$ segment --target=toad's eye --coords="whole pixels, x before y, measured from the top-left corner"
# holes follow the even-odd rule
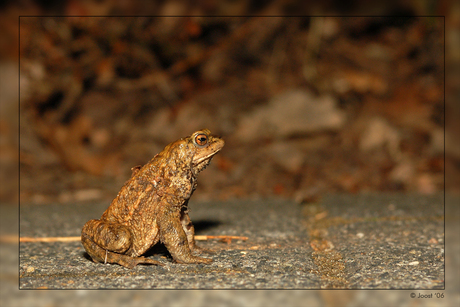
[[[205,146],[207,144],[208,140],[208,139],[207,135],[203,134],[198,134],[195,138],[194,140],[196,145],[197,144],[199,146]]]

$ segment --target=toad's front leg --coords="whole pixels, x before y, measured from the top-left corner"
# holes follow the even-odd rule
[[[160,239],[166,247],[175,261],[178,263],[211,263],[213,259],[204,258],[192,255],[191,248],[187,235],[182,227],[180,211],[173,208],[171,209],[167,209],[159,216],[158,223],[160,231]]]
[[[194,252],[202,253],[215,254],[215,252],[209,249],[203,248],[196,245],[195,236],[195,230],[191,220],[188,214],[188,209],[182,209],[181,212],[180,219],[182,226],[183,229],[186,234],[190,249]]]
[[[134,257],[124,254],[126,252],[132,247],[132,235],[128,227],[120,224],[107,222],[99,220],[90,220],[85,225],[82,230],[81,238],[83,246],[94,262],[109,263],[116,263],[128,268],[132,268],[141,263],[163,265],[163,264],[157,261],[143,257]]]

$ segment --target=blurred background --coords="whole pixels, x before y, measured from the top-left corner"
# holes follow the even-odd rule
[[[460,78],[452,72],[458,71],[460,60],[460,5],[454,1],[400,1],[372,2],[357,0],[346,2],[328,0],[317,3],[275,0],[265,2],[236,0],[191,2],[187,1],[53,1],[1,1],[0,36],[0,201],[4,203],[35,203],[111,200],[131,173],[130,167],[146,163],[167,144],[198,129],[207,128],[225,139],[226,145],[200,177],[194,200],[278,197],[290,198],[300,203],[314,200],[325,193],[400,192],[431,194],[443,192],[460,193],[459,91]],[[194,17],[139,17],[150,16],[196,16]],[[342,299],[353,296],[348,291]]]
[[[28,1],[19,18],[20,43],[16,42],[19,28],[5,18],[3,45],[10,46],[4,51],[2,67],[2,109],[0,123],[2,135],[2,169],[17,163],[17,61],[20,57],[20,201],[41,203],[112,198],[130,174],[130,168],[147,162],[167,144],[198,129],[207,128],[226,139],[226,146],[200,178],[196,198],[217,199],[283,196],[302,202],[327,192],[394,191],[433,194],[444,190],[444,142],[459,136],[444,132],[444,54],[445,22],[444,17],[416,17],[422,15],[437,15],[444,9],[443,5],[433,6],[423,2],[389,7],[386,12],[397,17],[281,17],[299,11],[302,7],[290,1],[273,1],[266,3],[239,1],[203,1],[196,5],[179,2],[151,2],[148,11],[160,15],[234,15],[239,17],[82,17],[121,14],[139,15],[142,11],[138,2],[88,1]],[[459,178],[460,147],[453,142],[446,142],[446,166]],[[17,197],[11,171],[2,172],[1,196],[7,200]],[[451,116],[460,115],[458,103],[448,100]],[[77,17],[36,17],[45,13],[59,15],[81,15]],[[17,13],[13,6],[4,4],[7,17]],[[458,190],[458,182],[451,181],[448,190]],[[458,55],[452,50],[445,53],[458,60]],[[334,4],[326,1],[319,12]],[[249,17],[256,14],[270,17]]]

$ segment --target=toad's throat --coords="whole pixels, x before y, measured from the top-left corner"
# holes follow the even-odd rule
[[[212,161],[212,156],[208,157],[210,158],[205,159],[200,162],[196,164],[195,165],[194,163],[192,168],[195,173],[196,174],[200,172],[206,168],[210,163],[211,159]]]

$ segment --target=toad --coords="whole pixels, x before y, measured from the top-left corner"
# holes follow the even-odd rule
[[[81,237],[82,243],[86,251],[95,263],[114,263],[131,269],[138,264],[153,264],[162,265],[162,263],[142,256],[145,252],[159,242],[163,243],[176,263],[211,263],[212,259],[198,257],[192,253],[205,251],[196,245],[194,238],[194,228],[188,213],[188,202],[197,185],[197,176],[210,162],[213,156],[221,150],[225,142],[220,138],[211,135],[208,129],[195,132],[189,136],[178,140],[168,145],[148,163],[141,167],[133,168],[133,173],[131,177],[123,186],[101,218],[88,221],[83,227]]]

